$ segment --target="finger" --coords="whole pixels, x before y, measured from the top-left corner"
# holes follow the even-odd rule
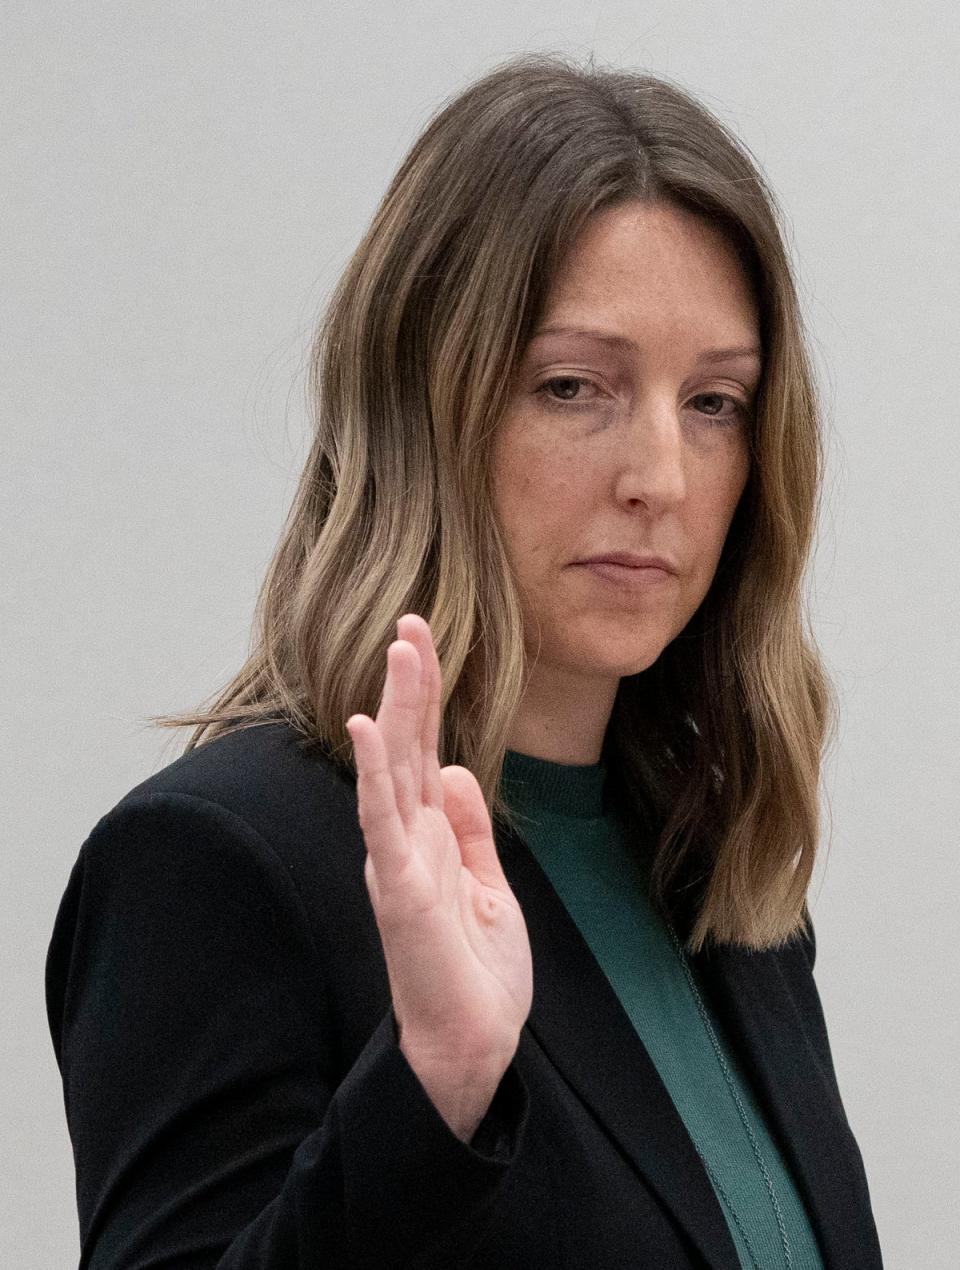
[[[499,889],[508,889],[508,883],[498,856],[487,807],[478,782],[469,769],[455,764],[442,769],[440,774],[443,787],[445,814],[457,839],[463,864],[482,884]]]
[[[393,776],[385,746],[378,728],[366,715],[352,715],[345,725],[353,743],[357,773],[358,815],[368,854],[381,884],[389,885],[407,866],[411,853],[408,837],[396,803]]]
[[[387,650],[387,671],[381,704],[377,716],[376,723],[384,744],[394,783],[397,808],[405,827],[410,827],[420,802],[421,766],[419,737],[423,695],[421,689],[422,670],[416,648],[406,641],[394,641]]]
[[[410,743],[409,758],[415,796],[418,803],[422,801],[422,749],[421,738],[423,714],[427,695],[426,686],[427,672],[421,649],[416,640],[407,640],[400,632],[400,622],[397,621],[398,643],[411,644],[417,653],[418,665],[416,706],[418,711],[415,731]]]
[[[416,645],[425,675],[425,700],[420,739],[421,749],[421,800],[425,805],[443,809],[443,788],[440,778],[440,766],[438,752],[441,712],[442,674],[429,623],[417,614],[406,614],[398,621],[398,636]]]

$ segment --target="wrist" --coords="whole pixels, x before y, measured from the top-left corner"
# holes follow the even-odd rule
[[[438,1053],[434,1047],[424,1049],[407,1038],[400,1038],[399,1048],[439,1114],[451,1130],[461,1141],[469,1142],[489,1108],[502,1078],[512,1059],[513,1053],[494,1055],[468,1051],[454,1056]]]

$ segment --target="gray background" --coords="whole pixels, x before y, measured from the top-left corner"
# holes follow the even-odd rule
[[[359,238],[399,161],[442,98],[512,52],[550,49],[671,76],[691,89],[747,141],[782,200],[828,415],[829,475],[811,590],[813,625],[841,694],[842,726],[824,781],[833,827],[810,893],[819,946],[817,974],[848,1116],[863,1152],[887,1265],[906,1270],[954,1269],[960,1260],[956,1191],[960,1168],[957,1078],[958,704],[958,276],[958,23],[948,4],[637,3],[323,4],[74,3],[4,5],[2,171],[3,780],[0,1263],[25,1269],[75,1265],[77,1244],[71,1151],[43,1005],[43,962],[58,900],[84,836],[125,791],[178,754],[182,735],[143,727],[141,716],[195,705],[241,664],[254,602],[304,455],[303,354],[323,299]]]

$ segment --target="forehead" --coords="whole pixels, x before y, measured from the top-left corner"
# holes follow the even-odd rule
[[[598,212],[578,235],[555,278],[538,332],[557,327],[594,326],[595,322],[582,319],[601,317],[605,326],[623,327],[625,334],[655,331],[665,338],[723,338],[723,343],[746,344],[757,342],[758,312],[752,285],[733,247],[719,227],[692,212],[662,204],[633,204]]]

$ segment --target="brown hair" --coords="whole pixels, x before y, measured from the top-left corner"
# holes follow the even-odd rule
[[[493,818],[517,827],[498,784],[511,725],[526,682],[521,609],[493,510],[489,482],[491,442],[517,367],[571,243],[592,213],[629,201],[665,201],[697,212],[727,232],[758,297],[764,359],[751,442],[751,471],[709,593],[688,625],[649,669],[621,681],[603,748],[624,803],[653,836],[652,897],[682,925],[688,951],[698,951],[708,939],[759,949],[780,945],[802,928],[819,831],[819,778],[822,750],[833,719],[833,694],[805,622],[802,583],[815,527],[822,461],[819,412],[798,302],[773,196],[747,149],[713,114],[681,88],[657,77],[535,54],[511,58],[444,103],[407,154],[331,297],[316,337],[308,382],[316,430],[298,490],[258,601],[255,643],[241,671],[204,711],[152,719],[158,726],[196,726],[186,749],[238,728],[285,718],[347,771],[355,772],[345,720],[358,711],[376,717],[397,617],[412,610],[429,621],[443,671],[440,765],[460,763],[475,773]]]

